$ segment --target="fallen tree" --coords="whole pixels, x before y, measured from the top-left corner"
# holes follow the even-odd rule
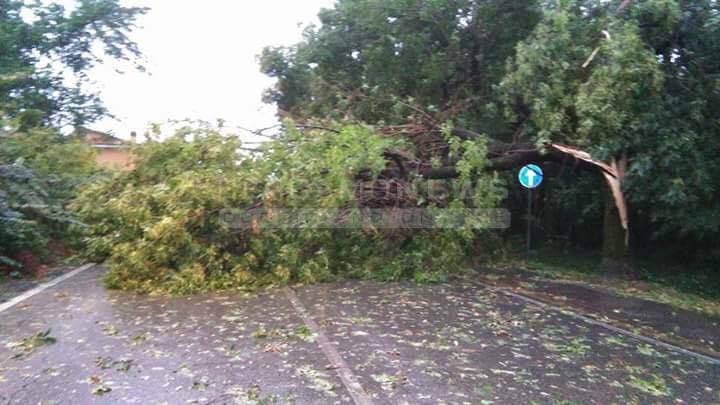
[[[345,276],[394,280],[408,277],[420,282],[444,280],[449,273],[463,271],[466,259],[478,249],[473,245],[489,218],[472,215],[467,222],[454,223],[443,208],[484,210],[499,206],[504,191],[498,177],[482,171],[486,161],[482,142],[472,141],[452,157],[460,169],[460,179],[467,179],[470,172],[474,173],[475,190],[465,196],[451,191],[438,198],[428,198],[409,181],[413,151],[408,149],[407,162],[390,157],[389,151],[405,150],[408,144],[397,137],[384,136],[369,126],[333,124],[326,129],[288,123],[280,136],[256,148],[248,148],[237,138],[207,127],[183,129],[161,142],[152,141],[138,146],[133,170],[100,180],[84,190],[72,207],[84,223],[88,257],[108,264],[107,286],[149,293],[190,293],[204,290],[253,287],[294,282],[315,282]],[[392,221],[397,208],[425,208],[441,222],[414,227]],[[356,218],[374,207],[384,216],[379,224]],[[483,240],[493,240],[490,233]]]
[[[323,281],[341,275],[387,279],[411,277],[419,281],[443,280],[449,272],[463,271],[465,260],[480,253],[476,243],[493,241],[491,211],[501,205],[506,188],[497,172],[518,167],[525,163],[562,162],[586,170],[599,170],[612,179],[618,178],[617,168],[595,161],[582,151],[558,145],[505,144],[459,129],[449,131],[430,126],[376,127],[332,123],[326,125],[296,125],[288,121],[278,136],[254,149],[243,146],[240,139],[207,127],[184,129],[169,139],[137,146],[134,169],[100,181],[84,190],[72,207],[86,224],[88,253],[93,260],[108,260],[108,286],[145,292],[187,293],[211,289],[248,288],[269,284]],[[395,220],[395,215],[413,214],[418,210],[431,221],[418,224]],[[457,213],[476,212],[455,223]],[[374,222],[373,213],[381,213],[381,222]]]
[[[320,14],[322,24],[308,31],[304,40],[286,48],[266,48],[261,58],[262,71],[277,81],[266,93],[266,101],[276,104],[281,115],[303,120],[348,119],[383,126],[392,124],[400,126],[389,130],[415,135],[416,124],[406,125],[408,116],[432,114],[436,118],[510,142],[510,146],[488,140],[488,167],[506,171],[526,161],[551,162],[571,157],[607,177],[607,232],[613,243],[605,243],[604,256],[621,256],[628,245],[628,217],[620,185],[633,209],[632,246],[653,253],[671,251],[684,262],[697,260],[717,262],[716,242],[720,229],[717,203],[720,186],[717,126],[720,100],[716,80],[719,69],[716,37],[719,2],[633,1],[508,2],[504,1],[423,3],[421,16],[403,12],[403,2],[387,1],[377,7],[347,0]],[[416,169],[428,177],[449,179],[457,176],[455,164],[445,162]],[[559,204],[591,227],[598,213],[584,199],[576,205]],[[587,195],[583,178],[567,183],[568,195]],[[425,142],[433,142],[426,129],[419,126]]]

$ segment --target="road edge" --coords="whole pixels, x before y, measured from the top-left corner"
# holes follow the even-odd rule
[[[9,309],[33,296],[66,280],[96,265],[95,263],[87,263],[67,273],[55,278],[23,293],[11,299],[4,303],[0,304],[0,313],[1,313]]]
[[[720,365],[720,359],[688,349],[644,335],[598,320],[589,317],[562,307],[535,299],[513,291],[504,287],[494,286],[481,281],[474,280],[476,283],[492,291],[500,292],[502,294],[518,299],[545,309],[549,309],[596,326],[599,326],[617,333],[622,334],[641,341],[662,347],[669,350],[691,356],[712,364]]]

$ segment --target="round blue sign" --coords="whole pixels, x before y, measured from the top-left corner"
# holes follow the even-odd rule
[[[543,179],[543,173],[542,169],[538,166],[533,164],[528,164],[519,171],[518,178],[520,182],[524,187],[532,189],[538,187],[542,183]]]

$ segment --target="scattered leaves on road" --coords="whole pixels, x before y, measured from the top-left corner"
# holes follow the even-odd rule
[[[22,359],[27,357],[33,353],[39,347],[56,343],[57,339],[50,335],[52,329],[47,329],[47,330],[39,332],[23,339],[19,342],[10,344],[10,348],[16,350],[16,354],[11,358],[16,359]]]

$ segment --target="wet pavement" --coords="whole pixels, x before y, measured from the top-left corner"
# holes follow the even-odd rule
[[[665,304],[627,296],[620,296],[604,289],[576,282],[543,279],[530,273],[514,269],[504,269],[500,271],[484,270],[477,274],[480,280],[490,285],[508,288],[523,295],[548,303],[582,312],[585,315],[643,335],[651,336],[665,342],[686,347],[716,358],[720,358],[720,318],[694,311],[685,310]]]
[[[643,342],[555,311],[544,309],[465,281],[431,286],[351,281],[298,287],[293,295],[306,311],[298,311],[285,291],[278,289],[255,294],[223,293],[176,298],[140,296],[101,288],[102,267],[95,267],[64,281],[0,313],[0,403],[129,403],[352,404],[357,398],[345,386],[349,372],[365,395],[376,404],[589,403],[720,403],[720,365]],[[345,365],[335,364],[323,342],[341,357]]]
[[[0,281],[0,304],[6,302],[25,291],[33,289],[41,284],[63,275],[72,270],[73,267],[64,265],[60,265],[52,268],[45,272],[41,272],[40,277],[34,277],[8,278]]]

